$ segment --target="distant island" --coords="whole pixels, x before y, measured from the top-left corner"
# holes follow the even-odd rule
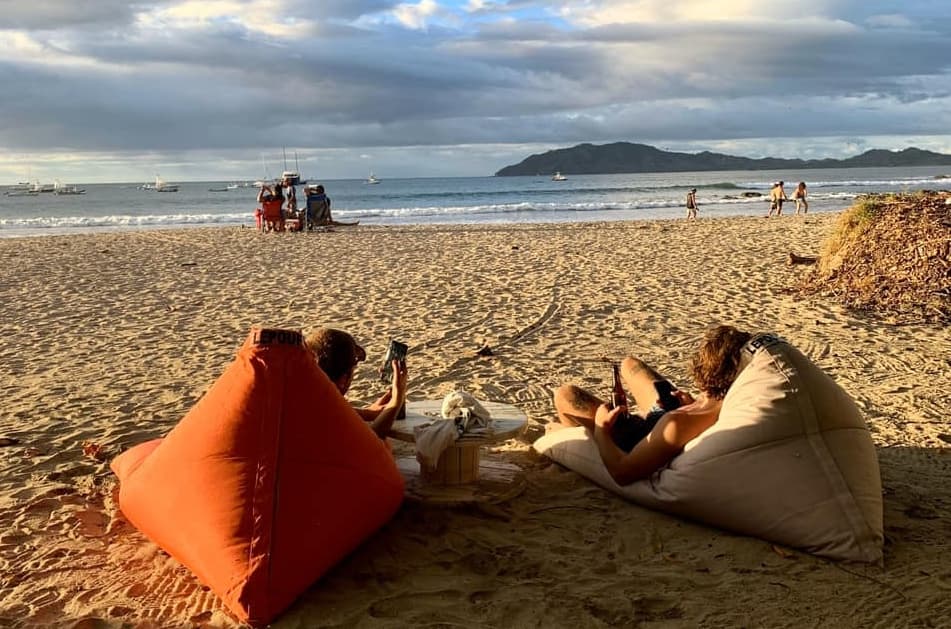
[[[530,156],[518,164],[506,166],[495,173],[496,176],[546,175],[556,172],[564,174],[607,174],[736,170],[760,170],[924,166],[951,165],[951,156],[911,147],[898,151],[876,149],[845,159],[814,159],[810,160],[771,158],[753,159],[705,151],[695,154],[665,151],[649,145],[625,142],[618,142],[604,145],[582,144],[569,148],[553,150]]]

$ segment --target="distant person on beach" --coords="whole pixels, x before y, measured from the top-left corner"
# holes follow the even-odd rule
[[[300,219],[297,210],[296,188],[287,177],[282,180],[282,187],[286,201],[285,208],[285,218]]]
[[[619,485],[626,485],[647,477],[670,462],[688,442],[713,425],[718,419],[722,401],[740,371],[741,350],[752,335],[728,325],[720,325],[708,330],[690,364],[691,374],[700,393],[697,398],[677,388],[640,359],[628,356],[621,362],[621,374],[624,385],[634,398],[638,413],[627,415],[628,409],[622,406],[612,409],[605,400],[575,385],[567,384],[558,388],[553,396],[559,423],[549,425],[550,430],[562,427],[583,426],[591,432],[607,470]]]
[[[345,396],[353,381],[357,365],[366,359],[365,351],[348,332],[336,329],[323,327],[315,330],[307,336],[306,343],[314,354],[318,365],[335,385],[341,394]],[[407,370],[404,361],[393,360],[391,387],[385,392],[371,405],[361,408],[354,407],[355,411],[365,420],[380,438],[386,437],[406,400],[407,380]]]
[[[313,187],[305,186],[304,191],[306,200],[305,217],[309,230],[316,226],[329,225],[334,223],[331,213],[331,202],[330,198],[326,196],[324,186],[319,184]]]
[[[784,182],[781,180],[774,184],[770,192],[770,208],[767,217],[771,217],[775,210],[777,216],[781,216],[783,202],[788,199],[783,187]]]
[[[793,200],[795,201],[796,209],[796,215],[800,214],[800,209],[802,209],[802,214],[806,214],[808,210],[808,203],[806,199],[806,186],[805,182],[800,181],[796,189],[793,194]]]
[[[686,199],[687,219],[696,219],[697,217],[698,207],[696,199],[697,188],[692,188],[688,193]]]
[[[284,222],[283,207],[284,199],[279,185],[262,185],[258,195],[257,199],[261,206],[264,222],[264,231],[284,231]]]

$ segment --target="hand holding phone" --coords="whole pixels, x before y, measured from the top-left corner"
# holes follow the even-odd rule
[[[388,382],[392,379],[392,362],[395,360],[399,361],[401,365],[405,366],[406,356],[408,350],[408,346],[401,342],[395,340],[391,340],[385,357],[383,363],[379,369],[381,381]]]

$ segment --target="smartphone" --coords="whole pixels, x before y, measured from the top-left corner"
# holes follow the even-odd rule
[[[389,344],[387,352],[380,370],[380,379],[385,382],[390,382],[392,378],[392,360],[399,360],[401,364],[405,364],[408,345],[392,339]]]
[[[658,396],[659,406],[666,411],[677,409],[682,405],[680,399],[673,395],[674,387],[668,380],[661,380],[653,383]]]

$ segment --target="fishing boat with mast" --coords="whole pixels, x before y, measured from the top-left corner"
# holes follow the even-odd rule
[[[289,184],[294,186],[299,185],[306,184],[307,180],[302,180],[300,176],[297,151],[295,151],[295,170],[289,170],[287,164],[286,148],[282,148],[284,160],[284,170],[281,176],[281,180],[285,181]]]

